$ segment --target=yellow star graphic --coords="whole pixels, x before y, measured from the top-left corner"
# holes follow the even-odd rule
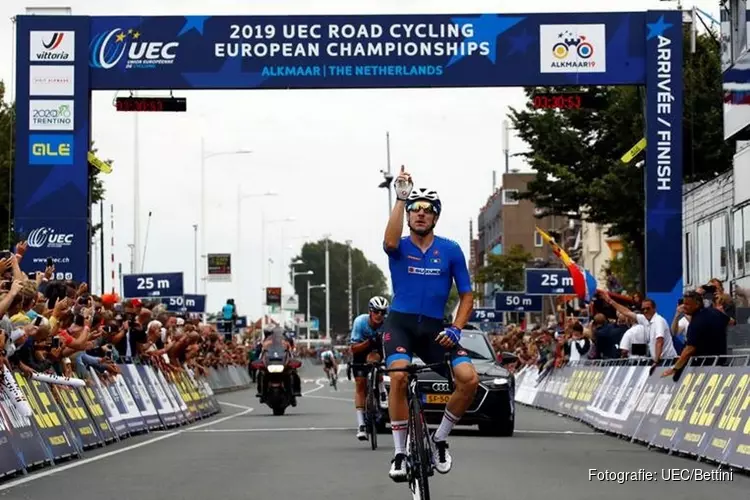
[[[116,42],[120,43],[123,42],[126,37],[126,34],[122,32],[116,36]]]
[[[140,37],[140,33],[136,31],[137,32],[134,32],[132,36],[134,40],[135,39],[138,39]]]

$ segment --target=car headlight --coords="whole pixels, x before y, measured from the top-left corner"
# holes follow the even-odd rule
[[[280,373],[284,371],[284,365],[278,364],[274,365],[268,365],[267,369],[269,373]]]
[[[504,378],[494,378],[491,382],[492,385],[496,387],[501,386],[507,385],[508,383],[508,379]]]

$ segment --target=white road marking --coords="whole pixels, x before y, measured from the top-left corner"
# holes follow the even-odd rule
[[[107,452],[92,457],[80,459],[63,465],[57,465],[48,469],[23,477],[8,482],[0,485],[0,491],[6,490],[46,477],[71,469],[139,448],[170,438],[177,436],[190,431],[201,429],[227,421],[234,418],[242,416],[254,411],[254,408],[231,403],[219,402],[224,405],[243,409],[245,410],[210,422],[192,426],[188,428],[175,431],[152,438],[145,441]]]
[[[265,432],[292,431],[351,431],[358,430],[354,427],[308,427],[286,428],[279,427],[281,428],[259,428],[237,429],[213,429],[195,430],[197,431],[190,430],[185,432],[192,433],[242,433]]]
[[[342,398],[326,396],[307,396],[311,399],[322,399],[339,401],[348,402],[353,404],[354,401],[353,398]]]
[[[599,432],[581,431],[562,431],[540,430],[515,430],[514,433],[531,434],[542,434],[565,435],[603,435]]]

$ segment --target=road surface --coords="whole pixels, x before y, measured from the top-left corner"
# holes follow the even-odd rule
[[[352,405],[353,385],[344,379],[336,392],[323,384],[321,367],[306,367],[303,374],[305,397],[283,417],[273,417],[268,407],[257,404],[253,390],[221,395],[224,412],[208,421],[174,431],[159,432],[137,437],[104,449],[88,452],[86,457],[0,484],[1,499],[58,500],[68,495],[77,500],[204,500],[291,499],[320,500],[347,499],[372,500],[411,498],[405,485],[392,483],[387,476],[392,449],[391,435],[380,435],[380,448],[375,452],[354,437],[356,419]],[[472,428],[457,430],[450,440],[455,465],[449,476],[436,475],[431,482],[433,499],[440,499],[587,500],[619,500],[658,499],[703,500],[707,498],[735,499],[748,498],[750,478],[737,474],[725,481],[662,481],[662,469],[713,470],[712,466],[650,450],[645,447],[593,432],[589,427],[555,415],[522,407],[518,409],[516,435],[511,438],[482,437]],[[612,473],[634,473],[642,469],[658,474],[657,481],[625,482],[589,480],[591,468]]]

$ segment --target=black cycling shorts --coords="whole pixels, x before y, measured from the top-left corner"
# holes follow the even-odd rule
[[[457,345],[448,350],[437,343],[436,338],[444,329],[443,320],[412,314],[408,314],[390,311],[385,322],[383,337],[383,346],[386,360],[385,364],[389,367],[395,360],[405,360],[411,362],[412,356],[416,355],[426,364],[438,363],[444,360],[445,354],[449,351],[452,366],[454,367],[462,363],[472,363],[468,353],[461,346]],[[448,376],[443,366],[434,370],[443,376]]]
[[[367,357],[374,352],[380,355],[382,359],[383,353],[382,335],[379,335],[373,342],[371,340],[370,349],[358,354],[353,354],[352,359],[352,364],[363,364],[367,362]],[[368,372],[368,368],[364,367],[353,367],[352,371],[354,378],[362,378],[367,377]]]
[[[331,368],[334,366],[333,361],[329,359],[325,359],[324,362],[325,369],[326,368]]]

